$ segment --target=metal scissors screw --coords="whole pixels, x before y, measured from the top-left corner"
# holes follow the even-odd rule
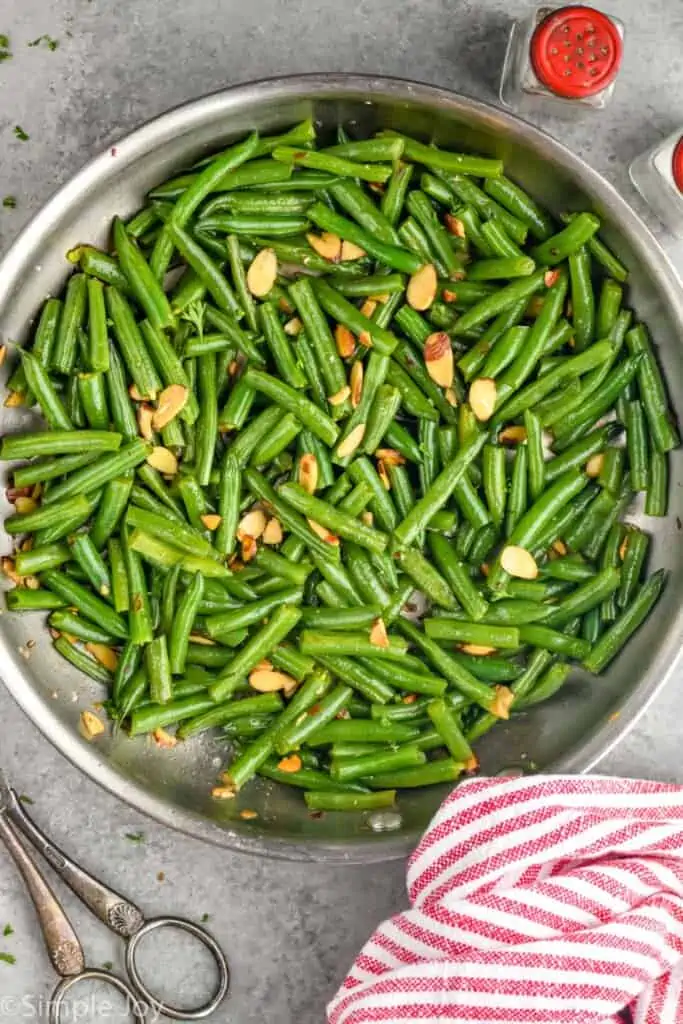
[[[127,998],[132,1019],[138,1024],[145,1024],[146,1008],[178,1021],[202,1020],[215,1013],[227,994],[230,982],[229,968],[223,950],[204,928],[182,918],[162,917],[146,920],[139,908],[92,876],[60,850],[35,824],[22,806],[15,792],[0,772],[0,835],[24,879],[38,915],[51,963],[62,980],[57,985],[50,1007],[49,1024],[59,1024],[66,994],[83,981],[96,979],[114,988]],[[208,1002],[196,1009],[180,1009],[166,1003],[151,993],[142,980],[136,961],[136,954],[143,939],[151,933],[166,928],[174,928],[196,937],[212,953],[218,969],[219,979],[215,993]],[[125,960],[130,982],[102,970],[87,968],[81,944],[65,912],[42,872],[32,845],[94,915],[112,931],[126,940]]]

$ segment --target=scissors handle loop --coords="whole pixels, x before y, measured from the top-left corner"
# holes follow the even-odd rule
[[[49,1024],[63,1024],[62,1017],[62,1012],[67,994],[74,988],[84,981],[97,980],[119,991],[125,998],[130,1019],[137,1024],[146,1024],[146,1012],[147,1008],[139,999],[135,991],[121,979],[107,971],[95,969],[86,969],[77,975],[63,979],[55,989],[49,1011]]]

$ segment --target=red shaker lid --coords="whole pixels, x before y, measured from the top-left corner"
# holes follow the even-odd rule
[[[683,192],[683,137],[681,137],[675,146],[672,159],[672,172],[674,181],[679,191]]]
[[[607,15],[590,7],[570,5],[553,11],[535,28],[530,45],[530,58],[537,77],[553,93],[566,98],[581,98],[594,95],[607,87],[615,78],[620,66],[623,48],[621,36],[616,25]]]

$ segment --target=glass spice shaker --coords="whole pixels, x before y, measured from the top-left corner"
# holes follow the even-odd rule
[[[671,233],[679,237],[683,237],[683,136],[679,130],[633,161],[629,170],[631,180],[646,201]]]
[[[501,77],[500,100],[505,107],[522,112],[532,112],[550,104],[557,108],[564,106],[568,112],[577,105],[595,109],[602,109],[612,96],[622,57],[624,32],[623,22],[604,13],[583,5],[568,5],[559,7],[539,6],[524,19],[514,22],[510,33]]]

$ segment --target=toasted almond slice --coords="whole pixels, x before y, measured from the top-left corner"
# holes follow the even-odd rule
[[[466,236],[466,232],[464,224],[460,219],[451,213],[447,213],[444,218],[444,222],[447,230],[451,235],[464,239]]]
[[[241,554],[242,562],[246,564],[247,563],[255,558],[258,548],[257,542],[255,538],[246,535],[241,538]]]
[[[21,514],[26,514],[35,511],[38,506],[37,502],[31,497],[19,496],[16,498],[15,505],[16,511]]]
[[[258,812],[252,809],[246,808],[240,811],[240,817],[244,820],[252,820],[258,818]]]
[[[291,314],[295,311],[293,305],[289,302],[285,296],[280,296],[277,301],[278,309],[282,312],[287,314]]]
[[[628,547],[629,541],[629,534],[626,534],[619,547],[618,551],[621,562],[625,558]]]
[[[485,656],[490,655],[496,652],[497,648],[487,645],[483,645],[470,643],[459,645],[459,649],[464,653],[477,656]]]
[[[360,259],[366,256],[366,251],[354,243],[348,240],[342,242],[340,258],[342,262]]]
[[[447,332],[434,332],[427,337],[423,352],[427,371],[432,380],[443,388],[450,388],[454,378],[454,365],[452,345]]]
[[[504,719],[508,719],[510,710],[514,697],[514,693],[506,686],[499,685],[495,687],[495,694],[494,699],[490,707],[490,712],[495,716]]]
[[[305,235],[310,247],[323,258],[332,262],[339,262],[341,258],[342,248],[342,241],[337,235],[330,232],[325,232],[319,236],[311,232]]]
[[[453,407],[458,407],[458,399],[454,388],[451,387],[446,389],[444,397],[449,404]]]
[[[377,458],[382,460],[387,466],[396,466],[405,464],[406,460],[404,456],[394,449],[387,448],[377,449],[376,454]]]
[[[384,487],[388,492],[391,488],[391,484],[384,461],[380,459],[377,463],[377,469],[378,475]]]
[[[371,319],[376,310],[378,302],[369,297],[365,299],[360,308],[360,313],[369,319]]]
[[[480,567],[481,572],[484,577],[488,577],[490,570],[490,568],[488,563],[482,563]]]
[[[81,733],[86,740],[91,741],[105,733],[105,727],[103,723],[95,713],[85,709],[80,716],[80,729]]]
[[[370,633],[370,642],[374,645],[383,648],[388,648],[390,643],[385,624],[382,618],[377,618],[373,623]]]
[[[358,339],[360,344],[365,348],[373,348],[373,343],[371,334],[367,331],[362,331],[359,335]]]
[[[187,404],[189,397],[189,388],[179,384],[172,384],[162,390],[157,401],[157,408],[153,416],[152,424],[155,430],[161,430],[177,416]]]
[[[356,341],[354,335],[347,326],[338,323],[335,327],[334,335],[338,353],[341,358],[349,358],[354,354],[356,346]]]
[[[298,472],[299,483],[310,495],[314,494],[317,489],[319,476],[318,463],[315,454],[311,453],[305,453],[300,457]]]
[[[171,749],[177,746],[178,740],[176,736],[171,734],[161,727],[159,727],[153,731],[153,740],[157,746],[163,749]]]
[[[417,700],[417,695],[413,693],[408,693],[401,699],[401,703],[409,705],[414,704]]]
[[[273,249],[265,248],[258,252],[248,269],[246,278],[249,291],[256,297],[265,297],[271,290],[275,282],[277,274],[277,258]]]
[[[552,545],[552,550],[561,556],[565,556],[568,551],[566,544],[560,539],[556,539]]]
[[[365,524],[369,526],[373,526],[374,520],[373,514],[370,510],[366,509],[361,513],[360,518]]]
[[[3,557],[0,561],[1,568],[4,575],[17,585],[21,585],[22,580],[16,571],[14,560],[8,557]]]
[[[436,269],[433,264],[429,263],[424,265],[410,277],[407,287],[406,294],[407,303],[414,309],[422,312],[431,306],[436,296],[438,284]]]
[[[464,767],[465,771],[469,773],[477,770],[479,766],[479,761],[475,754],[472,754],[470,758],[464,763]]]
[[[604,460],[604,453],[600,452],[592,456],[587,462],[585,468],[586,475],[591,478],[598,478],[603,468]]]
[[[231,360],[228,367],[228,376],[232,377],[236,376],[239,371],[240,367],[240,363],[236,360]]]
[[[527,433],[526,428],[522,426],[513,425],[506,427],[498,433],[498,441],[503,444],[519,444],[527,440]]]
[[[302,767],[302,762],[301,757],[297,754],[293,754],[283,758],[279,761],[277,766],[279,770],[288,773],[297,773]]]
[[[268,522],[262,535],[263,542],[268,545],[277,545],[281,543],[283,539],[283,531],[280,523],[276,518],[271,518]]]
[[[168,476],[172,476],[176,474],[178,470],[178,461],[175,455],[168,449],[162,446],[157,446],[152,449],[146,460],[148,464],[163,474]]]
[[[240,540],[247,536],[256,539],[260,538],[265,529],[267,520],[265,512],[260,508],[253,508],[242,517],[238,524],[237,531],[237,535]]]
[[[231,784],[227,784],[222,786],[217,786],[212,789],[211,794],[212,798],[219,800],[223,800],[234,799],[237,791],[235,787]]]
[[[147,396],[143,396],[135,384],[131,384],[128,389],[129,394],[132,399],[139,402],[145,400]]]
[[[7,354],[7,345],[0,345],[0,367],[4,364]]]
[[[112,672],[115,672],[118,664],[118,655],[114,649],[104,644],[92,642],[85,643],[86,650],[101,664]]]
[[[271,669],[254,669],[249,676],[249,683],[251,687],[259,692],[272,692],[281,690],[292,685],[296,686],[298,682],[286,673]]]
[[[342,404],[348,399],[351,393],[351,389],[347,384],[335,394],[331,396],[328,396],[328,401],[330,405],[335,406]]]
[[[213,531],[217,530],[222,521],[222,517],[219,515],[214,513],[210,513],[199,516],[203,524],[208,530]]]
[[[255,667],[254,665],[254,670],[269,670],[273,668],[272,662],[267,659],[262,659]]]
[[[560,271],[557,269],[546,271],[544,275],[544,283],[547,288],[552,287],[556,283],[560,276]]]
[[[153,425],[154,411],[153,407],[145,403],[141,403],[137,408],[137,418],[139,433],[143,439],[149,441],[153,439],[154,430]]]
[[[11,391],[4,401],[4,407],[9,408],[21,407],[24,403],[24,393],[19,391]]]
[[[340,542],[339,537],[335,535],[325,527],[310,518],[307,518],[307,522],[312,531],[324,541],[332,546],[339,546]]]
[[[189,636],[189,641],[200,645],[207,646],[214,646],[216,642],[212,639],[199,633],[191,633]]]
[[[508,545],[502,549],[500,557],[500,563],[503,569],[510,575],[517,578],[532,580],[537,578],[538,574],[538,567],[531,553],[524,548],[516,545]]]
[[[380,304],[384,304],[388,301],[390,297],[390,293],[385,292],[369,296],[370,299]]]
[[[457,293],[450,289],[443,289],[442,296],[443,300],[447,303],[453,303],[457,301]]]
[[[301,332],[303,325],[299,317],[295,316],[285,323],[283,329],[286,334],[290,336],[296,336]]]
[[[491,378],[479,378],[472,382],[469,393],[469,403],[476,418],[480,421],[484,422],[490,419],[494,412],[497,398],[497,390],[495,381]]]
[[[24,585],[27,589],[36,590],[40,589],[41,584],[39,578],[33,575],[24,577]]]
[[[353,364],[350,373],[350,385],[351,403],[353,408],[357,408],[360,402],[362,393],[364,376],[364,369],[363,362],[359,360]]]
[[[240,571],[244,568],[244,564],[236,551],[228,558],[228,566],[232,572],[236,573]]]
[[[337,449],[337,457],[344,458],[350,456],[355,452],[362,442],[366,431],[366,425],[362,422],[352,429],[348,436],[341,441]]]

